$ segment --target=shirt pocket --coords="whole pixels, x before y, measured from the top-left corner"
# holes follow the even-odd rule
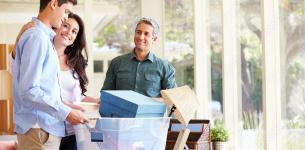
[[[127,88],[131,86],[131,82],[130,79],[131,73],[129,72],[125,72],[126,71],[122,72],[118,72],[117,74],[116,81],[116,89],[119,90],[125,90],[129,89],[130,88]]]
[[[145,76],[145,80],[149,81],[153,81],[154,82],[158,81],[159,77],[160,76],[149,73],[147,73],[143,76]]]
[[[160,76],[158,74],[152,73],[147,73],[145,74],[144,75],[145,81],[145,85],[146,85],[148,89],[158,90],[160,87]]]

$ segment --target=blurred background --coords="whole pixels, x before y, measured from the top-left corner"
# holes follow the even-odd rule
[[[196,118],[203,118],[224,123],[230,132],[230,148],[235,149],[273,149],[294,150],[304,149],[305,145],[305,50],[305,0],[299,0],[242,0],[137,0],[78,0],[78,5],[72,10],[81,16],[85,23],[89,55],[89,64],[87,71],[89,78],[89,86],[88,95],[99,97],[99,91],[102,86],[109,63],[115,57],[130,51],[134,48],[133,40],[135,25],[137,20],[142,17],[150,17],[158,21],[161,29],[158,41],[151,51],[160,57],[169,61],[173,64],[176,70],[176,79],[179,86],[186,85],[190,86],[196,93],[200,102],[200,110],[196,113]],[[0,41],[1,45],[0,56],[1,78],[0,113],[0,134],[12,134],[12,105],[10,78],[7,72],[7,57],[21,26],[38,14],[39,0],[0,0]]]

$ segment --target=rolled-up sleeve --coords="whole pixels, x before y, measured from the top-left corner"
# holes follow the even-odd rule
[[[116,60],[112,60],[107,71],[105,80],[104,81],[103,87],[102,87],[101,91],[104,90],[114,90],[116,89],[115,76],[115,69],[117,62],[116,64]]]
[[[165,63],[164,61],[164,71],[163,69],[165,76],[164,74],[164,79],[162,81],[161,86],[162,84],[162,89],[169,89],[177,87],[176,81],[175,78],[175,69],[170,63],[166,61]]]

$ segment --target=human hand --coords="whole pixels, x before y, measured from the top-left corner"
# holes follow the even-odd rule
[[[97,98],[95,100],[97,104],[100,104],[100,100],[101,99]]]
[[[87,96],[81,101],[84,102],[88,102],[100,104],[100,99],[99,98],[89,97],[91,96]]]
[[[66,119],[69,123],[73,125],[88,123],[89,121],[89,120],[84,114],[84,113],[79,110],[72,109],[70,113],[68,115]]]
[[[32,27],[35,27],[35,22],[31,21],[29,22],[22,26],[22,27],[18,34],[16,41],[18,41],[21,35],[28,29]]]
[[[16,50],[16,45],[18,42],[22,34],[28,29],[35,26],[35,24],[32,20],[31,22],[29,22],[24,25],[23,25],[18,34],[15,42],[14,47],[12,51],[12,57],[15,58]]]

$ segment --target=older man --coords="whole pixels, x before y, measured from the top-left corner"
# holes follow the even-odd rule
[[[153,20],[148,18],[143,18],[138,21],[135,31],[134,39],[135,47],[133,51],[127,54],[117,57],[112,60],[108,70],[106,76],[102,90],[132,90],[150,97],[160,97],[160,90],[164,89],[168,89],[176,87],[175,74],[175,69],[169,62],[162,60],[155,55],[151,51],[151,47],[157,40],[157,35],[159,31],[159,27],[157,23]]]

